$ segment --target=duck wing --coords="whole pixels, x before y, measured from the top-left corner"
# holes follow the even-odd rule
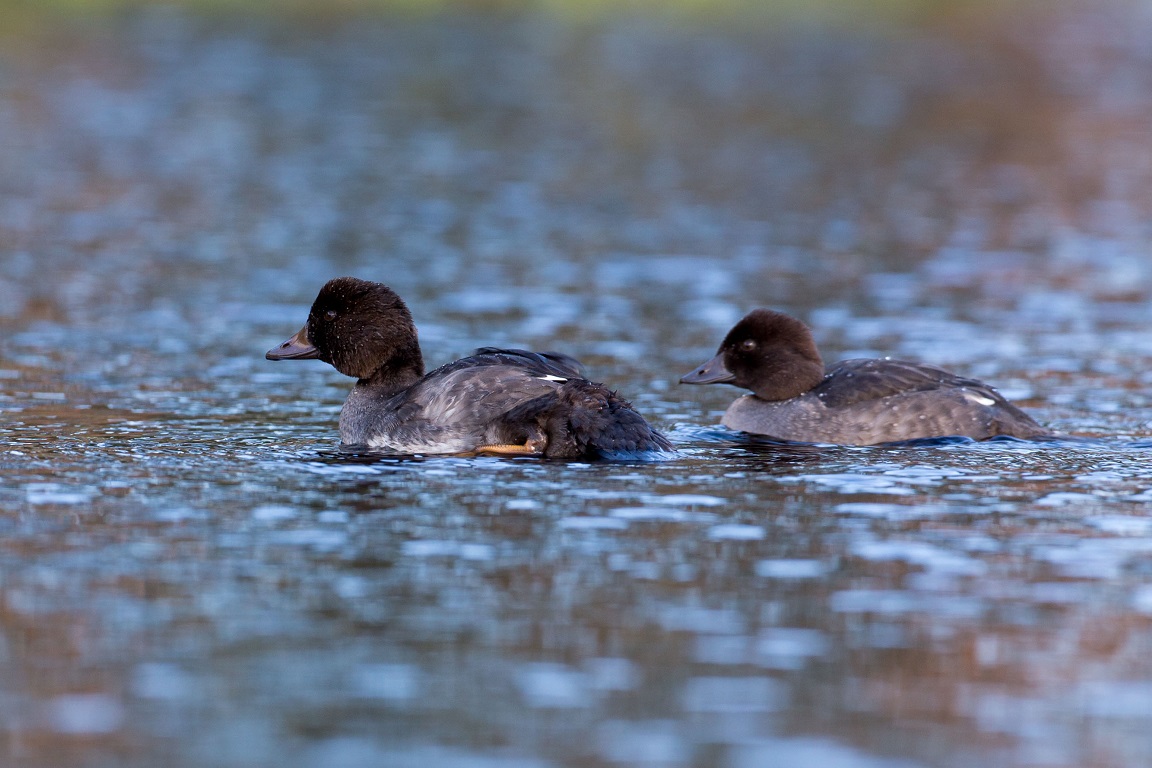
[[[399,453],[463,453],[494,442],[525,442],[532,436],[525,430],[495,438],[491,427],[519,404],[553,392],[565,380],[555,375],[534,376],[522,367],[490,361],[474,365],[466,365],[467,358],[433,371],[417,382],[379,406],[369,404],[376,416],[363,430],[364,437],[355,436],[343,438],[346,443],[366,443],[370,448]],[[345,412],[350,406],[350,401],[345,403]]]
[[[649,452],[674,450],[668,440],[654,429],[628,403],[606,387],[585,379],[579,362],[562,354],[485,348],[473,355],[438,368],[395,397],[371,432],[388,437],[369,441],[402,452],[418,452],[436,444],[439,452],[464,452],[486,445],[524,445],[530,442],[541,447],[545,456],[556,458],[625,457]]]
[[[546,365],[531,367],[503,361],[493,356],[480,356],[461,359],[433,371],[398,396],[393,411],[393,423],[387,426],[392,433],[409,423],[419,424],[423,429],[440,428],[461,432],[483,433],[485,427],[521,403],[553,392],[563,383],[569,380],[558,367]]]
[[[362,434],[345,439],[345,443],[366,443],[369,447],[401,453],[461,453],[487,446],[521,446],[555,458],[625,457],[648,452],[674,450],[666,438],[651,428],[629,403],[604,386],[587,380],[578,361],[558,353],[538,353],[514,349],[482,348],[474,355],[449,363],[433,371],[374,410],[379,414]],[[355,407],[350,397],[344,409]]]
[[[472,355],[448,366],[467,361],[469,365],[508,365],[517,366],[536,376],[556,376],[562,378],[587,378],[584,366],[576,359],[558,352],[535,352],[519,349],[505,349],[490,347],[481,347]]]
[[[1008,405],[1007,401],[995,389],[976,379],[960,376],[932,365],[892,359],[851,359],[840,362],[829,368],[824,378],[810,393],[816,395],[827,408],[841,408],[891,396],[942,389],[966,389],[979,399],[985,399],[997,404]]]

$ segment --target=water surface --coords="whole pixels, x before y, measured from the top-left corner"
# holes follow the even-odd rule
[[[892,26],[750,20],[710,25],[615,17],[583,25],[532,15],[333,19],[325,23],[200,20],[163,9],[10,35],[0,56],[0,718],[0,755],[11,766],[427,766],[499,768],[558,766],[1131,766],[1152,762],[1152,402],[1152,252],[1152,87],[1147,4],[1029,7]],[[577,356],[678,442],[680,458],[646,465],[440,458],[364,462],[333,456],[338,410],[350,382],[320,363],[267,363],[262,353],[298,329],[320,284],[341,273],[386,281],[409,301],[432,366],[486,344],[555,349]],[[753,306],[773,306],[808,320],[827,356],[888,355],[921,359],[989,380],[1051,427],[1090,440],[849,448],[785,446],[743,440],[714,426],[736,389],[677,387],[676,378],[710,356],[729,325]]]

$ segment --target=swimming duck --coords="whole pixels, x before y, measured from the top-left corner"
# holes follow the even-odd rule
[[[669,440],[648,425],[632,406],[603,385],[587,380],[580,364],[567,355],[511,349],[481,348],[474,355],[451,362],[427,374],[411,314],[402,299],[386,285],[347,276],[327,281],[315,299],[303,329],[265,354],[268,360],[319,359],[358,379],[342,408],[339,423],[341,444],[398,454],[461,454],[534,455],[552,458],[625,457],[673,450]]]
[[[826,369],[809,328],[793,317],[766,309],[755,309],[738,322],[725,337],[715,357],[679,379],[686,384],[730,383],[753,392],[732,402],[721,422],[731,429],[791,441],[856,445],[869,445],[933,437],[960,436],[981,440],[1001,435],[1029,439],[1052,434],[984,382],[957,375],[931,365],[891,359],[849,359]]]

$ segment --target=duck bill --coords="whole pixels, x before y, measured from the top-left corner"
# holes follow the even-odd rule
[[[679,379],[680,383],[689,384],[731,383],[736,377],[725,367],[722,352],[710,360]]]
[[[286,360],[319,359],[319,350],[309,341],[306,325],[301,330],[284,342],[266,353],[266,360]]]

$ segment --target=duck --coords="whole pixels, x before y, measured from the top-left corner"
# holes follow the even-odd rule
[[[748,313],[727,333],[714,357],[679,379],[684,384],[728,383],[752,391],[734,400],[720,422],[730,429],[783,441],[848,445],[873,445],[941,437],[966,437],[977,441],[1002,436],[1031,440],[1053,434],[986,383],[927,364],[893,359],[847,359],[826,368],[809,327],[794,317],[762,307]]]
[[[674,452],[671,442],[647,423],[631,404],[601,383],[589,381],[580,362],[561,353],[487,347],[426,373],[416,327],[405,302],[388,285],[352,277],[336,277],[322,286],[303,326],[297,333],[265,354],[272,361],[318,359],[357,380],[339,413],[340,448],[392,454],[458,454],[520,456],[567,459],[627,458]]]

